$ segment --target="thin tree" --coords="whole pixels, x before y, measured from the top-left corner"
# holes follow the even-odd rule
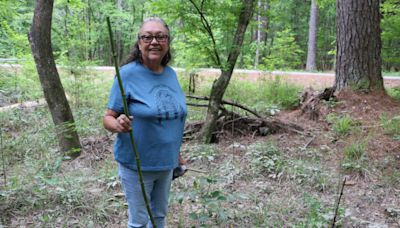
[[[256,50],[254,62],[254,68],[257,68],[258,64],[259,64],[260,54],[261,33],[262,28],[261,15],[261,7],[262,5],[261,0],[258,0],[257,3],[257,14],[256,19],[257,23],[256,36]]]
[[[233,70],[241,50],[245,33],[250,20],[253,14],[256,0],[243,0],[236,30],[234,38],[226,61],[222,61],[217,49],[215,39],[211,27],[202,10],[203,8],[204,0],[201,3],[201,7],[199,7],[191,0],[190,1],[196,9],[200,17],[204,28],[212,41],[213,53],[213,58],[221,70],[221,74],[212,86],[207,112],[206,120],[200,132],[200,138],[203,142],[208,143],[212,142],[212,136],[215,129],[223,96],[232,76]]]
[[[36,65],[37,70],[46,101],[52,116],[53,121],[55,125],[57,137],[59,142],[60,149],[66,156],[76,157],[80,155],[81,146],[77,132],[75,128],[75,124],[71,110],[65,95],[64,89],[61,83],[54,59],[51,43],[51,25],[54,0],[36,0],[36,4],[31,28],[28,36],[32,52]]]
[[[316,64],[316,57],[317,41],[318,21],[318,6],[316,0],[312,0],[311,3],[310,15],[309,24],[308,48],[307,57],[306,70],[312,71],[317,69]]]
[[[337,0],[336,8],[337,10],[336,21],[337,41],[336,72],[334,88],[338,91],[348,88],[357,90],[384,92],[383,80],[381,70],[381,35],[380,22],[381,18],[380,11],[380,0]]]

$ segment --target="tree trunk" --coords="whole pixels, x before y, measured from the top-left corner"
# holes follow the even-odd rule
[[[258,0],[257,5],[258,6],[257,15],[256,21],[257,21],[256,41],[256,43],[257,43],[255,56],[254,63],[254,68],[256,69],[259,63],[260,53],[261,34],[262,25],[261,18],[261,0]]]
[[[312,0],[311,3],[310,16],[309,27],[308,48],[307,57],[306,70],[312,71],[317,69],[316,64],[316,53],[317,43],[318,13],[318,7],[316,1],[317,0]]]
[[[348,87],[353,90],[360,90],[384,92],[383,80],[381,70],[381,36],[380,21],[381,17],[380,12],[380,0],[338,0],[336,5],[337,9],[337,14],[336,18],[337,24],[336,28],[337,32],[337,46],[335,86],[336,92]]]
[[[50,110],[55,127],[59,143],[60,149],[66,156],[76,157],[80,155],[81,146],[79,140],[71,110],[65,95],[56,67],[52,51],[51,42],[51,26],[53,6],[54,0],[37,0],[34,13],[32,25],[28,36],[35,62],[46,101]]]
[[[124,58],[123,47],[124,47],[123,42],[122,33],[121,29],[118,29],[115,31],[116,43],[117,54],[119,59],[118,60],[119,63],[122,62],[123,58]],[[117,0],[116,5],[118,10],[122,12],[123,10],[123,0]]]
[[[90,1],[92,0],[87,0],[86,17],[87,23],[87,33],[89,48],[88,46],[87,58],[86,60],[92,61],[93,59],[92,41],[91,36],[91,8]]]
[[[207,115],[205,122],[201,130],[200,135],[201,139],[206,143],[212,142],[212,138],[218,117],[219,109],[223,96],[231,78],[233,70],[240,52],[246,30],[253,13],[254,9],[254,4],[256,0],[244,0],[239,18],[237,29],[234,38],[232,48],[229,53],[227,63],[221,65],[221,74],[219,78],[214,82],[212,87],[210,97],[210,101],[208,106]]]

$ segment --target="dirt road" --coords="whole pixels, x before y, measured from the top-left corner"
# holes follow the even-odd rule
[[[276,77],[280,77],[288,81],[288,82],[303,86],[304,87],[311,87],[315,89],[319,89],[328,87],[332,87],[335,77],[334,73],[321,73],[299,72],[290,72],[276,71],[268,72],[252,70],[239,70],[234,71],[233,77],[238,77],[243,79],[250,80],[255,82],[263,77],[267,80],[271,80]],[[390,77],[384,76],[384,83],[386,88],[396,87],[400,87],[400,77]],[[220,71],[215,69],[203,69],[198,72],[199,76],[206,77],[214,76],[219,76]]]
[[[277,76],[283,78],[289,82],[300,85],[304,87],[312,87],[315,89],[319,89],[333,86],[334,80],[334,73],[321,73],[299,72],[292,72],[274,71],[270,72],[255,70],[250,70],[236,69],[234,73],[233,77],[237,77],[242,79],[254,81],[255,82],[261,78],[265,78],[266,80],[275,78]],[[207,68],[205,69],[199,69],[195,71],[200,77],[208,78],[212,77],[216,77],[220,75],[220,69],[211,69]],[[400,87],[400,75],[395,77],[384,77],[384,83],[386,88],[395,87]],[[111,78],[114,74],[114,67],[104,66],[100,66],[96,67],[89,67],[89,69],[92,69],[105,72],[109,72]],[[15,70],[19,68],[19,65],[7,64],[0,64],[0,70],[9,70],[11,69]],[[173,68],[178,72],[185,72],[185,70],[181,68]],[[189,72],[186,73],[189,75]]]

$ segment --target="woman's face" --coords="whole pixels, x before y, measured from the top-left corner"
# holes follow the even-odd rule
[[[141,52],[142,56],[143,64],[148,66],[153,65],[161,65],[161,61],[168,51],[169,47],[169,35],[168,30],[164,27],[162,23],[155,21],[149,21],[144,24],[140,30],[139,35],[139,48]]]

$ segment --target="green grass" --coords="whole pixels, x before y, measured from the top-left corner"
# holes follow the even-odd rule
[[[396,100],[400,102],[400,87],[393,87],[395,88],[390,88],[386,89],[387,92],[389,96],[393,97]]]
[[[326,117],[328,122],[328,123],[332,124],[332,129],[337,135],[344,136],[349,134],[352,129],[354,125],[354,121],[352,119],[349,115],[339,116],[335,114],[330,114]]]
[[[356,141],[349,143],[344,149],[343,154],[344,152],[344,157],[342,161],[341,166],[344,170],[349,172],[352,173],[358,174],[364,177],[367,177],[370,173],[371,175],[372,165],[368,160],[366,156],[366,141],[362,140],[356,140]]]
[[[380,116],[380,122],[384,130],[385,134],[389,135],[398,140],[400,140],[400,115],[392,118],[390,118],[385,114],[384,114]]]
[[[382,72],[382,75],[385,76],[400,77],[400,72]]]
[[[280,174],[284,169],[286,165],[286,162],[280,150],[274,142],[267,141],[265,142],[260,142],[253,145],[248,149],[248,153],[250,157],[250,168],[256,173],[263,174],[266,176],[271,175],[271,174],[276,176]]]
[[[278,77],[271,80],[261,79],[256,82],[247,81],[242,79],[239,77],[232,77],[223,99],[226,100],[241,104],[256,111],[261,114],[271,115],[283,109],[289,109],[298,106],[299,102],[299,94],[302,88],[284,81]],[[212,85],[212,79],[204,81],[206,82],[199,83],[199,79],[197,79],[195,95],[198,96],[209,96]],[[204,120],[206,112],[206,107],[195,107],[189,106],[189,116],[188,120]],[[189,74],[181,73],[178,78],[185,93],[188,93],[189,81]],[[225,106],[229,110],[245,114],[245,111],[238,108],[227,105]],[[208,101],[198,101],[194,99],[188,99],[188,103],[194,103],[208,105]]]

